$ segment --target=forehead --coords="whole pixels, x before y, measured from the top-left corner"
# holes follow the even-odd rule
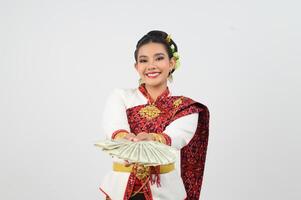
[[[167,53],[166,49],[164,45],[160,43],[155,43],[151,42],[153,43],[148,43],[144,45],[143,45],[139,48],[138,55],[138,56],[142,55],[149,56],[156,55],[154,54],[160,53],[167,54]]]

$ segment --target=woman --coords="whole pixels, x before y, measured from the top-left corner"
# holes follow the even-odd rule
[[[114,157],[113,166],[113,170],[106,176],[101,185],[100,189],[106,197],[106,199],[119,200],[133,200],[137,199],[142,200],[182,200],[184,199],[195,200],[199,199],[208,142],[209,124],[209,112],[206,106],[191,99],[183,96],[172,96],[167,85],[168,79],[172,79],[172,75],[179,63],[179,59],[177,46],[167,33],[160,31],[150,31],[139,40],[136,46],[135,55],[135,67],[140,77],[140,84],[138,88],[134,89],[117,89],[108,97],[103,116],[103,128],[105,133],[108,138],[116,139],[123,138],[136,142],[141,141],[157,141],[174,147],[179,150],[181,162],[181,177],[175,169],[175,164],[148,168],[143,166],[130,164],[126,161],[119,160]]]

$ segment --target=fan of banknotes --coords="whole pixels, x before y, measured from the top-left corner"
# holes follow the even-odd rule
[[[175,162],[176,158],[176,149],[170,146],[154,141],[145,141],[133,142],[128,140],[122,139],[116,140],[104,140],[96,142],[95,145],[100,148],[105,152],[109,154],[128,161],[132,163],[137,163],[142,164],[146,166],[153,166],[170,164]]]

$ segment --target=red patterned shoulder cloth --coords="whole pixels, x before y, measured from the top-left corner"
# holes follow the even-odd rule
[[[199,113],[198,123],[196,131],[192,139],[186,146],[181,149],[181,176],[183,180],[187,195],[186,200],[198,200],[200,196],[201,189],[204,171],[205,165],[206,155],[208,143],[209,131],[209,118],[210,116],[208,108],[204,105],[200,103],[192,101],[193,100],[188,99],[189,105],[185,107],[175,114],[175,118],[178,118],[188,113],[195,112]]]
[[[210,114],[208,108],[203,104],[197,102],[189,98],[185,97],[170,97],[174,98],[173,103],[177,108],[169,121],[167,125],[173,121],[181,117],[194,113],[198,113],[198,123],[196,131],[193,137],[187,145],[181,149],[181,174],[187,195],[186,200],[198,200],[200,196],[201,189],[204,171],[208,143],[209,131],[209,122]]]

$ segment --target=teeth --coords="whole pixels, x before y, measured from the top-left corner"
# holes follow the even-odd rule
[[[150,73],[152,74],[147,74],[147,76],[154,77],[160,74],[158,73]]]

